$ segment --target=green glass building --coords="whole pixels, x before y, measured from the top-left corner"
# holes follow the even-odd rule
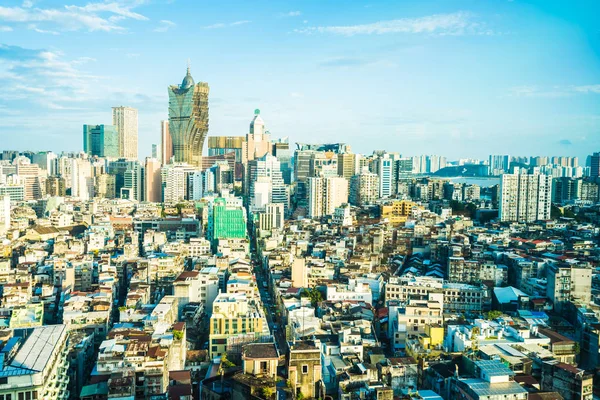
[[[227,206],[225,198],[218,198],[214,200],[213,211],[213,236],[212,238],[213,242],[219,239],[240,239],[247,238],[247,231],[245,210],[241,207],[235,207]]]
[[[116,127],[112,125],[83,125],[83,146],[84,152],[91,156],[106,157],[110,157],[115,158],[119,157],[119,137]]]

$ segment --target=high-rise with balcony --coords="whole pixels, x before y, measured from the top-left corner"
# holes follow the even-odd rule
[[[122,106],[112,108],[112,116],[113,124],[117,129],[119,140],[119,156],[130,159],[138,159],[138,109]]]
[[[188,68],[185,77],[180,85],[172,85],[168,87],[169,103],[169,131],[171,138],[175,163],[187,163],[194,166],[201,166],[202,151],[205,139],[208,132],[208,105],[209,85],[204,82],[195,83]]]
[[[499,212],[500,220],[504,222],[532,222],[538,220],[549,220],[550,216],[552,187],[552,177],[542,174],[525,174],[515,173],[513,174],[503,174],[500,186],[500,208]]]

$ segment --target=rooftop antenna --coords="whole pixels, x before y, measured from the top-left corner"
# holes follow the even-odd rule
[[[189,57],[187,60],[187,72],[190,73],[191,65],[191,61]]]

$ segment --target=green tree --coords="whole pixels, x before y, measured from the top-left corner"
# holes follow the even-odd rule
[[[179,340],[181,340],[183,337],[183,332],[178,330],[173,330],[173,335],[174,339]]]
[[[551,205],[551,219],[557,219],[561,217],[562,217],[562,212],[560,208],[554,205]]]
[[[503,315],[503,313],[499,311],[495,310],[491,310],[493,311],[489,311],[486,315],[486,319],[489,320],[493,320],[498,318]]]
[[[324,300],[321,292],[316,288],[311,288],[308,292],[308,297],[309,297],[311,301],[311,306],[316,307],[318,303],[322,302]]]
[[[266,399],[271,399],[275,393],[274,389],[271,387],[263,387],[261,390],[261,392],[262,396]]]

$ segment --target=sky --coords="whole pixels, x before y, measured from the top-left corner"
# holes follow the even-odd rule
[[[138,108],[140,156],[150,155],[151,145],[160,141],[160,120],[167,119],[168,105],[167,86],[181,83],[189,59],[193,78],[210,84],[210,135],[245,135],[257,107],[273,137],[289,137],[291,142],[321,143],[346,142],[355,152],[390,151],[405,155],[438,154],[451,158],[487,158],[488,154],[585,156],[600,149],[600,7],[599,1],[443,0],[336,1],[320,0],[285,1],[117,0],[101,1],[1,0],[0,7],[0,149],[76,151],[82,150],[82,124],[111,124],[111,107],[122,105]]]

